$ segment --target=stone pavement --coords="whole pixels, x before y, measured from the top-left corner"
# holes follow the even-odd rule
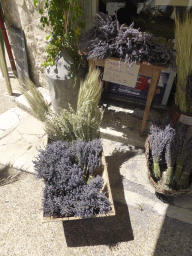
[[[2,168],[7,164],[11,164],[14,168],[15,174],[22,174],[18,180],[0,187],[0,228],[0,255],[16,255],[20,256],[43,255],[70,255],[92,255],[96,256],[107,255],[146,256],[151,255],[158,256],[192,256],[192,195],[176,196],[170,204],[164,203],[156,198],[154,189],[149,183],[147,177],[147,169],[144,151],[144,143],[147,136],[149,125],[148,121],[143,138],[139,136],[143,110],[129,106],[105,105],[106,109],[100,131],[107,164],[111,188],[117,216],[113,217],[66,222],[58,222],[42,223],[42,207],[41,203],[43,183],[37,179],[32,162],[38,154],[38,149],[46,147],[47,137],[43,128],[43,124],[28,113],[20,108],[23,104],[25,110],[29,108],[22,97],[15,97],[15,101],[20,107],[15,106],[0,115],[0,163]],[[160,117],[161,113],[151,110],[149,120]],[[44,95],[48,97],[45,90]]]

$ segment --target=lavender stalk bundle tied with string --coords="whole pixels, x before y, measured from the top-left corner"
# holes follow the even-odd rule
[[[160,179],[161,177],[161,172],[159,164],[160,158],[164,149],[168,143],[174,135],[174,130],[170,125],[170,124],[165,127],[165,128],[155,125],[157,124],[152,124],[150,127],[150,139],[149,137],[150,146],[152,154],[154,167],[154,174],[157,179]]]
[[[177,190],[181,190],[189,188],[192,180],[192,163],[191,159],[192,153],[192,131],[190,126],[183,124],[179,122],[175,125],[167,124],[163,124],[163,120],[161,124],[151,124],[150,129],[149,143],[153,160],[153,172],[158,184],[164,184],[164,188],[171,188]],[[163,167],[162,168],[160,163],[163,158],[164,157],[167,168]]]

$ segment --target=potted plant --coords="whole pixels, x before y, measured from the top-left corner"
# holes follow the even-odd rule
[[[192,20],[189,14],[187,12],[183,21],[176,15],[175,20],[176,28],[175,26],[176,49],[177,79],[175,99],[175,106],[172,107],[165,119],[158,122],[158,124],[151,124],[149,137],[147,138],[145,146],[149,172],[149,180],[155,188],[158,193],[168,196],[178,195],[184,193],[192,193],[192,163],[191,159],[192,149],[192,96],[192,86],[191,82],[192,66],[192,41],[191,30]]]
[[[53,107],[53,110],[58,113],[60,108],[69,110],[68,103],[70,103],[75,110],[77,108],[75,104],[78,94],[80,80],[78,74],[78,67],[82,61],[81,57],[78,53],[78,41],[82,30],[85,26],[84,22],[81,19],[82,11],[82,7],[79,5],[77,0],[46,0],[42,6],[41,0],[34,0],[35,7],[39,8],[39,12],[41,15],[41,22],[43,27],[48,26],[50,29],[50,34],[45,38],[50,41],[46,49],[47,53],[47,60],[42,65],[46,67],[46,75]]]
[[[35,167],[39,177],[43,179],[45,183],[43,207],[44,213],[44,220],[49,221],[66,220],[70,220],[74,218],[89,217],[99,215],[115,215],[112,196],[110,188],[106,164],[102,149],[102,145],[99,136],[99,129],[103,115],[103,111],[98,105],[101,97],[102,87],[99,77],[100,71],[95,69],[89,72],[85,80],[81,82],[76,111],[70,107],[70,110],[62,109],[60,114],[54,113],[45,101],[42,95],[31,81],[26,76],[26,80],[23,84],[21,90],[26,97],[33,111],[35,117],[44,122],[46,131],[48,135],[48,144],[45,150],[41,151],[35,163]]]

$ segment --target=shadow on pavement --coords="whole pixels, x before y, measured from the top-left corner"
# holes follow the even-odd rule
[[[192,194],[188,195],[184,195],[173,198],[173,205],[169,205],[167,209],[165,218],[157,241],[155,250],[153,256],[192,256]]]
[[[108,165],[108,172],[110,183],[112,193],[115,207],[116,215],[107,217],[95,218],[63,222],[64,231],[68,247],[76,247],[85,246],[102,245],[115,246],[117,243],[130,241],[134,239],[128,208],[125,200],[123,187],[122,178],[119,172],[120,167],[124,161],[134,156],[136,154],[130,151],[125,153],[123,152],[117,152],[105,158]]]
[[[19,170],[17,170],[13,168],[12,168],[10,164],[4,165],[0,164],[0,186],[4,186],[5,185],[10,184],[17,181],[24,175],[25,175],[25,173]]]

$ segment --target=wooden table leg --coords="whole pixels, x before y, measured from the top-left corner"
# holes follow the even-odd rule
[[[150,108],[152,102],[155,95],[158,84],[159,76],[160,78],[161,69],[158,68],[160,67],[153,67],[153,75],[151,79],[151,83],[149,88],[148,97],[147,95],[147,100],[144,113],[141,127],[140,132],[140,136],[144,135],[143,134],[144,129],[147,121],[148,115]]]

